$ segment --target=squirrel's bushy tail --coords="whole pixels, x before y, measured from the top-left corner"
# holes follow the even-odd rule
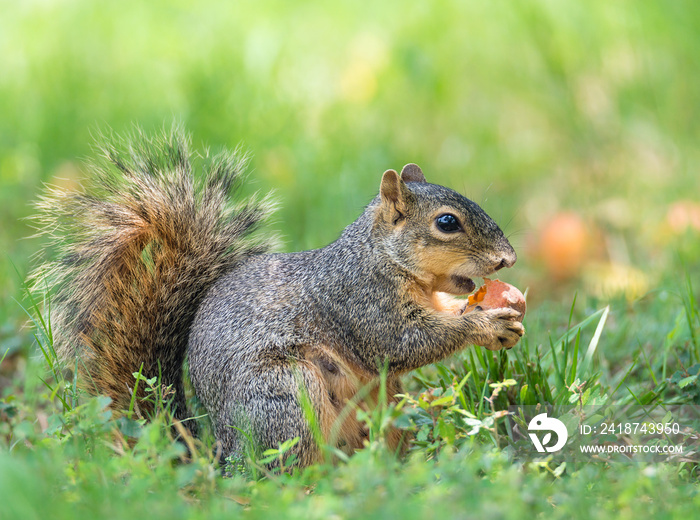
[[[224,152],[213,158],[194,158],[189,151],[190,138],[177,128],[157,139],[145,138],[139,131],[134,138],[108,140],[98,148],[105,160],[90,167],[90,176],[82,193],[68,193],[52,188],[38,203],[40,214],[37,219],[41,232],[51,237],[52,243],[58,250],[58,259],[41,267],[33,274],[34,287],[49,288],[55,351],[70,366],[77,366],[84,388],[111,396],[114,410],[128,409],[135,381],[133,374],[141,369],[146,377],[162,376],[161,381],[175,388],[175,416],[186,417],[182,372],[190,327],[202,296],[216,279],[248,255],[266,252],[274,241],[268,236],[252,235],[273,208],[269,200],[232,203],[232,193],[240,184],[246,156]]]

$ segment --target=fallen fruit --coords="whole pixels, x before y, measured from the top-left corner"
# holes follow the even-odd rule
[[[517,310],[520,314],[515,320],[522,322],[526,311],[526,302],[523,293],[515,287],[499,280],[491,280],[484,277],[484,283],[478,290],[468,297],[468,303],[464,313],[469,312],[479,307],[483,309],[510,308]]]
[[[574,213],[569,212],[556,214],[549,220],[541,232],[539,244],[539,252],[550,276],[556,280],[565,280],[577,276],[587,261],[591,243],[588,226],[582,217]]]

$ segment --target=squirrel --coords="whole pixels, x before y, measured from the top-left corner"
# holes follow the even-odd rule
[[[274,209],[270,197],[236,201],[247,159],[243,153],[225,151],[214,157],[192,155],[190,137],[178,127],[156,139],[138,134],[98,144],[103,161],[92,164],[87,185],[78,193],[51,188],[39,201],[39,224],[59,251],[58,259],[39,268],[34,275],[35,284],[49,287],[54,347],[60,359],[77,368],[84,388],[110,396],[114,411],[129,409],[136,371],[174,388],[173,413],[182,422],[190,417],[186,401],[183,366],[186,361],[193,390],[207,412],[223,456],[244,457],[250,439],[260,449],[276,448],[287,439],[300,438],[291,450],[297,466],[305,466],[325,459],[321,440],[349,454],[363,446],[368,432],[348,409],[349,402],[366,406],[378,397],[378,377],[384,371],[388,400],[402,391],[400,375],[440,360],[473,343],[494,350],[513,347],[525,331],[513,309],[475,310],[462,315],[467,301],[455,297],[475,290],[473,279],[515,264],[516,253],[496,223],[475,203],[447,187],[428,183],[418,165],[406,164],[400,175],[390,168],[382,176],[378,194],[332,244],[316,250],[274,254],[277,239],[259,229]],[[389,447],[401,451],[407,442],[397,429],[388,436]],[[309,404],[315,416],[315,432],[309,421]]]

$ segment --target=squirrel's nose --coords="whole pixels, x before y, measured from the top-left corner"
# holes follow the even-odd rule
[[[517,258],[515,255],[511,255],[513,256],[507,256],[502,258],[500,262],[493,270],[497,271],[505,267],[509,268],[513,266]]]
[[[495,267],[495,271],[497,271],[505,267],[507,267],[506,259],[502,259],[500,263]]]

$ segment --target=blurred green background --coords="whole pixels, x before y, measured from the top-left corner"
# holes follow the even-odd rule
[[[700,4],[694,1],[644,2],[479,1],[373,2],[200,1],[96,2],[76,0],[0,1],[0,285],[0,353],[28,346],[21,300],[21,281],[40,245],[26,219],[44,182],[76,186],[97,131],[109,128],[123,134],[138,125],[152,133],[180,120],[192,134],[195,149],[243,146],[253,153],[249,191],[274,189],[281,206],[273,226],[284,234],[286,251],[317,247],[332,241],[376,193],[382,171],[413,161],[421,165],[429,181],[450,186],[481,204],[501,225],[521,256],[517,266],[501,277],[528,290],[530,302],[570,301],[575,290],[603,299],[622,294],[632,299],[641,297],[684,267],[695,276],[700,242],[700,147]]]

